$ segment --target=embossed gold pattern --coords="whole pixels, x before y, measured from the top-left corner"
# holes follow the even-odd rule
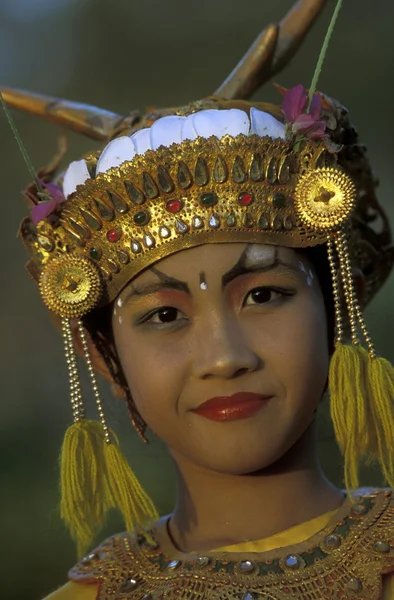
[[[295,190],[295,205],[298,216],[304,225],[319,232],[324,231],[333,231],[348,219],[355,207],[356,190],[353,182],[346,174],[337,169],[331,168],[322,168],[304,174],[300,179]]]
[[[64,202],[57,222],[41,221],[37,227],[37,239],[29,239],[36,265],[40,271],[55,258],[66,255],[87,259],[99,269],[103,282],[103,292],[98,300],[95,296],[92,305],[110,302],[135,274],[160,259],[176,251],[211,242],[244,242],[267,243],[292,247],[305,247],[326,243],[328,228],[316,230],[304,216],[306,208],[298,209],[293,197],[301,179],[301,197],[304,204],[305,192],[321,173],[318,186],[336,194],[336,198],[324,203],[326,213],[333,212],[332,227],[334,231],[338,220],[336,214],[339,196],[351,203],[351,181],[338,169],[317,169],[322,153],[327,152],[321,142],[305,142],[297,152],[284,140],[240,135],[235,138],[230,137],[189,140],[137,156],[133,160],[90,179]],[[81,316],[76,307],[86,312],[86,303],[75,300],[85,289],[80,282],[77,295],[62,279],[62,285],[51,283],[52,288],[45,287],[45,298],[52,310],[58,311],[66,306],[73,306],[72,316]],[[54,281],[54,263],[43,279]]]
[[[378,600],[381,596],[381,575],[394,572],[394,500],[391,490],[377,490],[360,494],[358,501],[365,509],[365,513],[357,517],[351,512],[349,498],[334,515],[324,529],[305,541],[295,545],[260,553],[238,554],[234,553],[206,552],[202,554],[183,554],[177,551],[169,552],[164,539],[154,533],[160,547],[151,546],[140,536],[121,534],[110,538],[95,550],[92,558],[77,564],[69,573],[70,579],[83,583],[100,583],[97,600],[140,600],[145,597],[175,600],[239,600],[248,596],[260,600],[267,598],[271,600],[303,600],[307,598],[322,599],[355,597],[367,600]],[[328,547],[325,541],[329,535],[339,536],[342,544]]]
[[[48,308],[63,317],[75,317],[84,315],[95,307],[99,300],[102,292],[101,278],[99,271],[93,262],[85,258],[65,255],[53,259],[47,264],[40,277],[40,290],[44,301]]]

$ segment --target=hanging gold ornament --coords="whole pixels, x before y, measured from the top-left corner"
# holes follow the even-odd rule
[[[295,191],[295,208],[302,223],[308,227],[317,231],[331,231],[335,230],[348,219],[355,207],[356,193],[355,185],[348,175],[336,168],[322,168],[307,172],[300,178]]]
[[[44,301],[48,308],[63,317],[73,318],[82,316],[94,308],[101,297],[102,289],[100,272],[93,262],[86,258],[64,255],[48,262],[42,273],[40,280],[40,290]]]

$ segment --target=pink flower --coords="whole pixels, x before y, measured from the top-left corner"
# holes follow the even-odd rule
[[[42,220],[49,216],[53,212],[54,212],[58,205],[65,200],[64,196],[60,187],[51,183],[46,183],[39,179],[40,184],[45,190],[45,194],[37,194],[43,199],[37,204],[33,206],[31,215],[33,223],[36,225]]]
[[[316,93],[314,94],[308,114],[303,112],[307,105],[308,97],[307,90],[301,85],[297,85],[287,91],[284,97],[282,107],[288,126],[288,130],[294,135],[300,134],[312,139],[326,137],[325,128],[326,130],[326,122],[323,120],[319,120],[322,101],[320,94]]]

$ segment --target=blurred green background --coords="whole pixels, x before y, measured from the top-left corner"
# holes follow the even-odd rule
[[[292,0],[183,0],[0,0],[0,84],[22,88],[93,104],[121,113],[151,105],[164,106],[180,105],[214,92],[265,25],[279,20],[292,5]],[[19,193],[30,179],[2,112],[0,115],[0,177],[2,216],[0,220],[1,292],[1,394],[0,439],[1,483],[0,508],[2,537],[0,564],[1,598],[8,600],[38,600],[66,580],[66,572],[75,560],[74,548],[57,515],[58,453],[65,429],[71,422],[66,370],[61,340],[51,325],[35,286],[23,268],[28,257],[15,234],[26,209]],[[345,0],[318,87],[344,102],[359,130],[381,180],[380,197],[394,223],[392,192],[394,186],[392,105],[394,61],[393,28],[394,4],[385,0]],[[112,426],[119,432],[127,456],[163,514],[170,511],[174,494],[174,477],[163,447],[156,441],[145,447],[131,428],[126,411],[103,384],[106,408]],[[328,7],[290,66],[275,80],[286,86],[309,84],[334,2],[328,2]],[[369,328],[379,352],[394,360],[393,334],[394,276],[390,279],[367,312]],[[35,167],[45,165],[57,149],[57,128],[25,115],[15,113],[15,118]],[[328,476],[337,484],[341,484],[341,462],[327,419],[322,415],[320,454]],[[69,162],[95,144],[70,133]],[[257,99],[280,102],[276,93],[269,84],[255,95]],[[371,470],[364,473],[362,484],[381,484],[378,472]],[[101,538],[123,527],[114,514]]]

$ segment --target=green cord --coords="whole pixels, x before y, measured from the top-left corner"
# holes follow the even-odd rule
[[[13,132],[15,138],[26,164],[29,171],[30,175],[36,184],[38,190],[43,194],[46,194],[40,183],[37,176],[31,161],[28,155],[25,147],[19,134],[14,121],[11,115],[0,89],[0,101],[4,110],[6,117]]]
[[[316,90],[317,84],[322,68],[322,67],[330,40],[332,34],[335,26],[340,9],[342,5],[342,0],[337,0],[337,3],[323,43],[315,70],[310,87],[309,91],[307,112],[309,112],[310,107],[314,94]]]

